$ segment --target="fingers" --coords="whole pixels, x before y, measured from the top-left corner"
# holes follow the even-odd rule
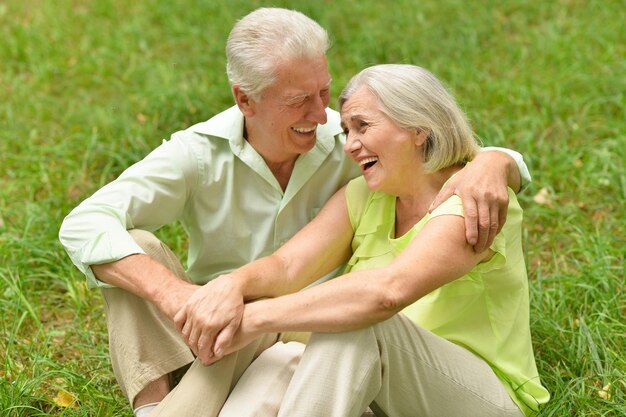
[[[489,238],[490,231],[491,213],[491,208],[487,200],[482,199],[477,203],[478,209],[478,222],[477,226],[478,228],[477,237],[474,245],[474,249],[476,252],[480,252],[484,249],[487,242]]]
[[[196,326],[193,326],[190,334],[186,342],[189,347],[197,357],[201,353],[199,348],[200,344],[200,339],[205,337],[204,333]]]
[[[486,221],[486,225],[481,225],[482,230],[478,233],[482,233],[483,235],[479,237],[478,241],[474,248],[475,252],[479,253],[490,247],[497,234],[498,230],[498,213],[497,208],[491,207],[490,206],[488,215],[490,215]]]
[[[488,195],[480,200],[478,204],[478,235],[474,247],[475,252],[479,253],[491,246],[496,236],[502,228],[506,220],[508,205],[508,195],[502,196],[498,196]],[[468,242],[471,243],[468,238]]]
[[[213,350],[213,346],[216,334],[209,329],[204,329],[202,325],[198,323],[193,323],[191,317],[183,326],[181,333],[184,342],[201,362],[206,365],[213,361],[214,357]]]
[[[214,362],[220,358],[216,358],[213,352],[213,346],[215,339],[215,332],[201,332],[197,344],[197,356],[200,361],[206,366]]]
[[[235,333],[239,327],[240,322],[233,321],[227,326],[219,333],[215,339],[215,344],[213,348],[213,352],[216,357],[221,358],[226,350],[231,344]]]
[[[475,246],[478,240],[478,211],[476,201],[472,198],[467,198],[462,201],[465,219],[466,233],[466,239],[469,245]]]
[[[175,314],[174,321],[185,342],[203,364],[207,365],[216,361],[214,343],[219,333],[233,324],[234,328],[226,331],[223,336],[222,349],[228,348],[241,320],[243,309],[243,296],[237,288],[231,284],[230,280],[218,278],[197,289],[186,301],[182,308]]]
[[[238,329],[241,317],[232,321],[220,331],[216,332],[214,327],[210,322],[204,323],[205,322],[194,321],[192,316],[189,316],[187,321],[182,325],[181,334],[185,343],[193,352],[200,361],[206,366],[210,365],[220,359],[231,344],[234,335]]]
[[[180,330],[183,340],[187,346],[189,346],[193,351],[193,346],[195,346],[195,344],[196,340],[194,339],[193,338],[192,334],[193,330],[193,326],[191,320],[187,320],[183,325],[181,330]],[[192,342],[193,339],[193,343]]]
[[[500,232],[506,222],[508,211],[508,194],[505,202],[500,204],[498,212],[498,223],[499,223],[496,234]]]
[[[174,323],[176,327],[177,331],[181,332],[182,333],[183,328],[187,320],[187,313],[185,308],[183,307],[178,311],[174,317]]]
[[[186,319],[180,331],[183,339],[185,343],[201,361],[203,364],[207,365],[214,357],[212,348],[215,337],[215,333],[210,326],[207,328],[206,324],[195,320],[196,315],[191,314],[186,315]]]

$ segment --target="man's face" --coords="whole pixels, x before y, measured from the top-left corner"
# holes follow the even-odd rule
[[[329,103],[331,78],[329,73],[325,56],[311,58],[302,58],[286,61],[278,65],[276,82],[263,90],[260,100],[250,102],[254,114],[246,118],[246,127],[248,134],[248,141],[270,162],[281,162],[292,159],[312,149],[316,140],[316,129],[319,124],[326,124],[327,118],[325,110]]]

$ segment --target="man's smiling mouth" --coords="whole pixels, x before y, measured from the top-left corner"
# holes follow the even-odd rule
[[[294,132],[305,134],[310,133],[315,131],[317,127],[315,125],[314,127],[306,128],[300,128],[292,127],[292,130],[296,131]]]

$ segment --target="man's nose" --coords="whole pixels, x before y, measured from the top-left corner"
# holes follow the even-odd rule
[[[309,111],[309,119],[319,124],[324,124],[327,122],[326,105],[321,97],[317,96],[314,100]]]

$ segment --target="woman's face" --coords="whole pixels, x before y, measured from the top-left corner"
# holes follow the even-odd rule
[[[398,190],[402,190],[408,178],[416,173],[416,169],[421,165],[421,153],[424,133],[418,134],[417,130],[401,128],[379,109],[379,104],[377,98],[366,88],[360,87],[344,104],[341,110],[341,122],[346,138],[345,153],[359,165],[369,188],[374,191],[382,191],[392,194],[398,195]]]

